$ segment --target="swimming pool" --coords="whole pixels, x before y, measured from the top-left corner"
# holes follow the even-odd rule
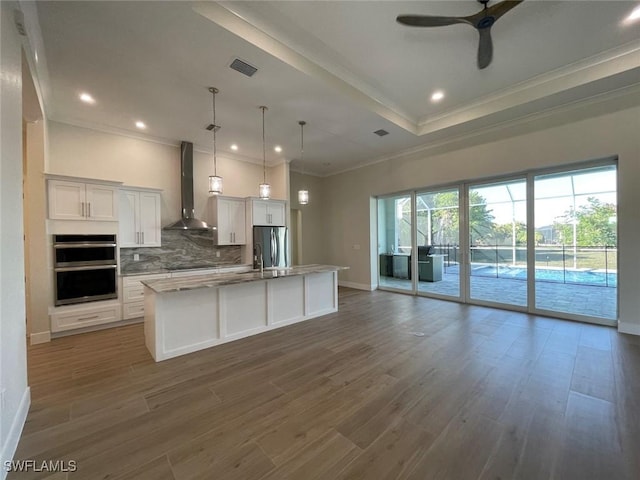
[[[544,269],[540,268],[535,270],[536,281],[541,281],[561,283],[615,287],[617,286],[617,272],[611,272],[584,270],[560,269]],[[527,276],[527,269],[522,267],[502,266],[476,265],[472,265],[471,272],[471,276],[477,276],[526,280]]]

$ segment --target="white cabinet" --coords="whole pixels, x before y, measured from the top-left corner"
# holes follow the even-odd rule
[[[210,224],[216,227],[217,241],[217,245],[242,245],[246,244],[245,200],[241,199],[215,196],[210,198]]]
[[[118,221],[118,188],[112,184],[87,183],[64,180],[57,180],[49,179],[48,184],[48,218],[54,220],[80,220],[103,221]]]
[[[167,278],[171,276],[167,273],[165,274],[154,274],[130,276],[125,276],[121,277],[122,293],[122,320],[129,320],[135,318],[144,317],[144,287],[141,280],[153,280]]]
[[[249,199],[252,221],[252,225],[265,226],[285,226],[285,202],[274,200],[267,200]]]
[[[159,191],[151,189],[122,189],[119,194],[120,202],[119,241],[120,247],[148,247],[161,246],[161,196]]]
[[[51,327],[52,332],[59,332],[93,326],[120,321],[121,317],[120,303],[116,301],[108,301],[104,302],[94,302],[90,304],[75,305],[58,307],[50,311]]]

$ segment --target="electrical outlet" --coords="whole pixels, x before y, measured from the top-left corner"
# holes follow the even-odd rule
[[[139,261],[140,259],[140,255],[137,253],[135,253],[133,257],[134,261]]]
[[[220,256],[220,251],[218,250],[216,250],[216,257],[219,258]]]
[[[354,250],[360,250],[361,246],[360,248],[360,244],[354,244],[353,247]]]

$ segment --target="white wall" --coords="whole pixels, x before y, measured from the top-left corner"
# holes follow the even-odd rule
[[[302,234],[301,245],[301,264],[321,264],[326,263],[329,256],[328,246],[326,241],[325,220],[324,216],[325,208],[324,203],[323,182],[322,178],[291,172],[290,177],[290,205],[292,209],[299,209]],[[304,188],[309,191],[310,199],[308,204],[302,206],[298,202],[298,190]]]
[[[330,253],[327,262],[351,267],[339,275],[343,282],[365,286],[375,283],[375,274],[371,268],[371,248],[364,248],[369,245],[370,213],[370,198],[377,195],[417,188],[448,184],[468,179],[477,179],[618,155],[619,159],[619,198],[618,213],[619,235],[619,306],[621,331],[640,333],[640,257],[637,246],[640,235],[640,218],[637,213],[640,203],[640,111],[638,95],[636,91],[627,97],[619,96],[609,100],[576,107],[573,112],[561,111],[526,125],[504,126],[503,135],[513,135],[501,140],[499,129],[486,136],[460,142],[470,144],[441,154],[442,148],[384,162],[330,177],[325,178],[327,231],[324,237]],[[581,119],[565,123],[570,116]],[[362,245],[361,250],[354,250],[352,245]]]
[[[0,478],[5,478],[4,461],[13,457],[29,406],[29,390],[27,386],[24,268],[22,200],[22,150],[21,45],[13,20],[13,12],[16,5],[12,2],[0,2],[0,119],[0,338],[0,388],[4,399],[0,408]]]
[[[168,145],[131,137],[107,133],[51,121],[49,125],[49,165],[47,173],[51,173],[108,180],[123,181],[126,185],[158,188],[163,189],[162,224],[167,225],[179,219],[181,207],[180,192],[180,146]],[[224,195],[237,197],[258,196],[258,187],[263,178],[262,166],[218,156],[218,174],[224,179]],[[213,171],[211,155],[194,151],[194,198],[196,218],[205,219],[207,213],[208,177]],[[272,184],[274,198],[286,199],[287,191],[282,175],[282,166],[268,168],[267,175]]]

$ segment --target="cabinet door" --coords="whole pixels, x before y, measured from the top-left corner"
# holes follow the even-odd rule
[[[48,200],[49,218],[59,220],[85,220],[86,203],[85,190],[85,184],[67,181],[49,180],[48,185]]]
[[[233,244],[238,245],[246,244],[246,233],[245,210],[245,206],[243,201],[232,200],[234,201],[229,201],[229,214],[232,226],[232,234]]]
[[[231,215],[232,213],[232,201],[221,198],[216,198],[215,203],[217,211],[216,216],[218,241],[218,245],[233,245],[233,224]]]
[[[277,226],[285,226],[285,204],[278,202],[270,202],[268,212],[269,216],[268,219],[270,225]]]
[[[270,225],[268,211],[269,205],[269,201],[255,200],[252,203],[252,224],[261,226]]]
[[[89,220],[108,221],[118,221],[118,190],[114,187],[95,184],[86,184],[86,201],[88,205],[86,215]]]
[[[138,245],[139,231],[137,221],[138,202],[139,197],[137,192],[122,190],[119,195],[119,241],[120,247],[134,247]]]
[[[141,234],[139,240],[141,245],[149,247],[154,246],[161,246],[161,198],[159,193],[151,192],[139,192],[139,231]]]

